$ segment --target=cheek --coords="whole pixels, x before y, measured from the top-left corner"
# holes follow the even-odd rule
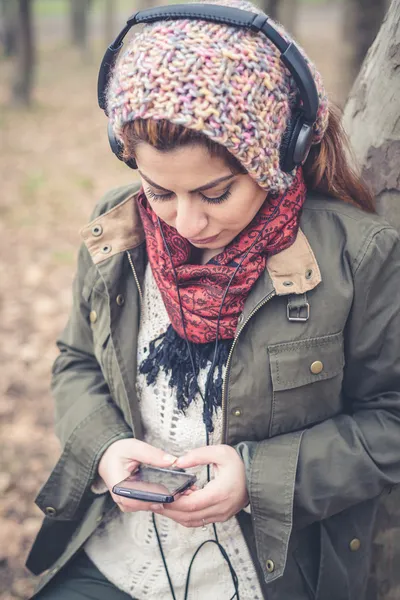
[[[174,218],[175,214],[175,210],[172,203],[166,202],[156,202],[148,198],[148,201],[152,209],[157,216],[164,221],[168,223]]]
[[[223,224],[225,229],[234,232],[239,232],[247,226],[252,220],[258,211],[260,207],[257,203],[247,200],[243,202],[243,198],[238,198],[238,201],[226,206],[223,212],[215,216],[216,220]]]

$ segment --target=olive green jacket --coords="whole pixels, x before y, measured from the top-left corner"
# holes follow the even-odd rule
[[[268,259],[266,270],[250,292],[238,324],[235,340],[228,361],[223,389],[223,442],[235,446],[245,464],[252,516],[240,511],[238,518],[255,561],[266,599],[273,600],[361,600],[368,575],[372,528],[380,493],[400,482],[400,242],[398,233],[380,218],[339,201],[310,193],[303,208],[299,233],[293,246]],[[63,453],[36,501],[46,516],[27,563],[34,574],[49,569],[42,579],[42,586],[76,553],[114,503],[108,493],[96,497],[90,490],[101,455],[112,442],[127,437],[143,437],[135,386],[137,346],[142,284],[146,262],[144,233],[135,203],[137,187],[125,187],[108,194],[97,206],[91,222],[82,232],[83,240],[73,294],[74,303],[69,322],[58,343],[60,352],[53,369],[53,390],[56,401],[56,431],[63,446]]]

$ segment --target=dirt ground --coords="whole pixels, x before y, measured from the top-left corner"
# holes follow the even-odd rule
[[[70,288],[79,242],[79,229],[85,224],[96,201],[107,189],[132,181],[135,174],[111,156],[106,137],[106,121],[96,105],[96,80],[101,44],[93,50],[92,59],[86,62],[60,38],[41,41],[34,107],[29,112],[8,107],[8,84],[13,64],[0,60],[0,414],[0,600],[27,599],[31,594],[36,580],[23,567],[28,550],[41,523],[41,513],[34,503],[34,497],[58,458],[59,448],[52,430],[53,411],[49,387],[51,365],[57,353],[54,341],[65,323],[70,305]],[[340,51],[340,11],[332,2],[328,8],[305,7],[300,14],[298,37],[324,75],[328,89],[334,99],[343,100],[342,78],[343,61]]]

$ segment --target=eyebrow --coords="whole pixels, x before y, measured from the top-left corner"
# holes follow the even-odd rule
[[[218,184],[227,181],[231,179],[236,175],[231,174],[230,175],[221,177],[195,189],[190,191],[189,193],[195,193],[205,191],[216,186]],[[147,183],[165,192],[170,192],[170,191],[156,183],[146,176],[139,170],[138,171],[140,174]]]

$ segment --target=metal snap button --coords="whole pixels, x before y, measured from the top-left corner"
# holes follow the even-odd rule
[[[112,248],[112,246],[110,245],[106,245],[101,248],[101,252],[104,254],[107,254],[111,252]]]
[[[287,287],[292,286],[293,284],[293,282],[288,280],[289,281],[284,281],[283,284],[286,288]]]
[[[358,538],[354,538],[350,543],[349,546],[351,551],[354,552],[358,551],[360,549],[361,545],[361,543],[359,539]]]
[[[101,225],[94,225],[91,230],[93,236],[98,237],[99,237],[102,235],[103,231],[103,229]]]
[[[266,568],[269,573],[271,573],[275,570],[275,566],[273,561],[269,559],[269,560],[266,561]]]
[[[46,507],[45,510],[45,514],[50,517],[54,517],[56,514],[56,509],[53,507]]]
[[[242,413],[241,409],[237,408],[232,410],[232,414],[236,417],[240,417],[242,414]]]
[[[310,369],[313,374],[320,374],[323,370],[323,364],[322,362],[318,360],[319,361],[315,361],[311,364]]]
[[[123,305],[125,300],[123,295],[119,294],[116,298],[116,301],[118,306],[122,306]]]
[[[305,277],[307,280],[311,279],[312,275],[313,275],[313,271],[312,269],[308,269],[305,274]]]
[[[97,312],[94,310],[92,310],[89,315],[90,322],[93,324],[97,321]]]

